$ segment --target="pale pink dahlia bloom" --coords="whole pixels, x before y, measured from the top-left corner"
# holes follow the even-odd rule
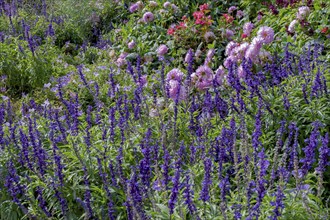
[[[261,27],[257,33],[257,37],[261,39],[262,39],[263,43],[267,44],[271,43],[274,39],[274,30],[271,28],[266,26],[262,26],[264,27]]]
[[[221,64],[215,72],[215,76],[214,77],[215,81],[218,85],[222,85],[223,83],[223,82],[225,75],[225,70],[223,66]]]
[[[150,7],[157,7],[158,5],[158,3],[154,1],[150,1],[149,4]]]
[[[183,79],[184,73],[178,69],[176,68],[173,69],[169,72],[167,73],[166,80],[169,81],[171,80],[180,81]]]
[[[295,27],[298,23],[298,21],[297,20],[293,20],[289,25],[288,27],[288,31],[291,33],[294,33],[295,31]]]
[[[225,32],[225,37],[230,40],[231,40],[234,35],[234,31],[230,30],[231,29],[226,29]]]
[[[164,8],[168,8],[171,7],[171,3],[169,2],[165,2],[163,5]]]
[[[310,12],[310,11],[309,7],[305,6],[301,6],[303,7],[299,7],[297,14],[297,18],[298,20],[302,20],[305,19]]]
[[[231,6],[230,8],[229,6],[228,12],[229,14],[235,11],[237,8],[236,6]]]
[[[147,12],[143,15],[143,19],[145,23],[148,23],[154,20],[154,16],[152,12]]]
[[[175,80],[170,80],[168,84],[169,86],[169,94],[170,98],[174,100],[178,99],[178,101],[181,101],[186,99],[187,93],[186,95],[186,90],[184,86],[180,85],[180,82]]]
[[[161,56],[165,55],[168,51],[168,47],[165,45],[163,44],[159,46],[157,50],[157,54],[160,56]]]
[[[237,61],[242,60],[245,55],[246,52],[249,47],[249,43],[246,42],[234,48],[231,53],[231,57],[235,58],[233,60]]]
[[[228,69],[231,65],[233,62],[232,58],[230,56],[228,57],[224,60],[223,66],[224,64],[224,67]]]
[[[133,4],[129,7],[129,11],[132,13],[138,10],[139,9],[139,5],[135,3]]]
[[[257,37],[258,38],[254,38],[245,53],[245,58],[252,61],[255,61],[259,53],[262,46],[263,40]]]
[[[186,54],[185,59],[185,63],[189,63],[189,62],[191,59],[193,55],[193,53],[192,49],[189,49],[187,53]]]
[[[241,78],[245,78],[246,74],[246,72],[244,70],[242,65],[241,64],[238,68],[237,73],[238,71],[238,77]]]
[[[251,33],[253,28],[254,28],[254,24],[250,22],[248,22],[244,24],[243,27],[243,33],[247,35],[248,36],[250,36]]]
[[[205,90],[211,87],[213,82],[213,76],[214,78],[213,72],[211,68],[205,65],[203,65],[198,68],[195,73],[194,72],[191,76],[192,81],[197,89],[201,90]]]
[[[244,11],[240,10],[238,10],[236,14],[236,17],[239,19],[243,17],[244,15]]]
[[[139,83],[141,87],[145,87],[147,84],[147,75],[144,75],[140,77],[139,82]]]
[[[132,42],[131,40],[128,44],[128,47],[129,49],[133,49],[134,48],[136,44],[135,43],[133,39]]]
[[[228,43],[225,50],[225,54],[226,56],[230,56],[231,53],[233,49],[239,45],[239,44],[233,41],[232,41]]]
[[[204,38],[206,42],[212,42],[216,37],[214,33],[210,31],[209,31],[204,34]]]

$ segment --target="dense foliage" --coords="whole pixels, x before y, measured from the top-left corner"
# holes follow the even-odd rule
[[[68,0],[55,1],[47,0],[0,0],[0,219],[240,219],[329,219],[330,173],[329,163],[330,101],[330,56],[329,3],[325,1],[191,1],[140,1],[136,2],[107,0],[80,1]]]

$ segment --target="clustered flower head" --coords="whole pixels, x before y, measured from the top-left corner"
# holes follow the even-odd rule
[[[158,3],[154,1],[150,1],[149,3],[150,7],[157,7],[158,5]]]
[[[298,23],[298,21],[297,20],[293,20],[288,27],[288,31],[291,33],[294,33],[295,31],[295,27]]]
[[[245,42],[241,44],[233,49],[231,55],[235,61],[242,60],[244,57],[246,52],[250,45],[248,44],[250,43]]]
[[[216,37],[214,33],[210,31],[209,31],[204,34],[204,38],[206,42],[212,42]]]
[[[235,32],[229,29],[226,29],[225,32],[225,37],[230,40],[231,40],[235,33],[233,33]]]
[[[237,7],[235,6],[231,6],[230,8],[229,6],[228,13],[230,14],[234,12],[236,9],[237,11]]]
[[[133,4],[129,7],[129,11],[132,13],[138,10],[144,9],[143,8],[143,3],[140,1],[137,2]]]
[[[238,10],[236,14],[236,18],[240,19],[241,18],[244,16],[244,11],[240,10]]]
[[[152,12],[146,12],[143,16],[143,21],[146,23],[148,23],[154,20],[154,16]]]
[[[167,1],[167,2],[164,3],[163,6],[165,9],[170,9],[171,7],[174,12],[175,12],[179,10],[179,9],[175,4],[171,4],[171,3]]]
[[[164,8],[168,8],[171,7],[171,3],[169,2],[165,2],[163,5]]]
[[[159,46],[157,50],[157,54],[160,56],[161,56],[165,55],[168,51],[168,47],[165,45],[163,44]]]
[[[134,48],[136,44],[134,40],[133,40],[128,43],[128,47],[129,49],[133,49]]]
[[[296,15],[296,19],[292,20],[287,29],[288,34],[293,35],[295,32],[295,27],[300,21],[300,24],[304,27],[309,24],[306,20],[305,20],[307,16],[308,16],[310,12],[310,8],[306,6],[303,6],[298,8],[298,11]]]
[[[171,8],[172,8],[174,12],[178,11],[179,9],[175,4],[171,4]]]
[[[208,4],[206,3],[204,4],[199,6],[199,9],[204,12],[208,10],[209,8]]]
[[[206,59],[205,60],[204,65],[208,65],[211,61],[215,53],[215,50],[214,49],[210,49],[207,53]]]
[[[179,69],[175,68],[168,72],[168,73],[166,77],[166,80],[169,91],[169,95],[171,99],[179,101],[185,100],[187,95],[185,87],[181,85],[183,78],[184,74]]]
[[[274,30],[272,28],[265,26],[264,26],[260,28],[257,34],[257,37],[261,39],[263,43],[267,44],[271,43],[274,39]]]
[[[301,20],[305,19],[310,12],[310,11],[309,7],[305,6],[301,6],[303,7],[299,7],[297,14],[297,19],[301,21]]]
[[[208,4],[204,4],[199,7],[200,10],[193,13],[193,16],[195,20],[195,24],[205,26],[210,26],[212,23],[213,22],[210,15],[207,16],[206,13],[208,13]]]
[[[191,61],[193,54],[192,49],[190,49],[186,54],[184,62],[187,63],[189,63]]]
[[[221,64],[215,72],[214,79],[216,84],[218,85],[222,85],[225,77],[225,70],[223,66]]]
[[[226,48],[225,53],[226,56],[230,56],[232,50],[239,45],[239,44],[233,41],[231,41],[227,44]]]
[[[184,75],[183,72],[182,73],[179,69],[175,68],[173,69],[169,72],[168,73],[166,77],[166,80],[169,81],[173,80],[178,81],[182,81]]]
[[[123,52],[125,53],[121,53],[119,57],[116,61],[117,66],[120,67],[124,66],[126,63],[126,59],[125,59],[128,54],[129,53]]]
[[[186,23],[184,22],[186,22],[186,18],[184,17],[182,18],[183,22],[179,22],[179,24],[177,25],[171,25],[171,27],[167,30],[167,34],[170,35],[174,35],[176,31],[186,29],[187,27]]]
[[[132,13],[138,10],[138,5],[135,3],[131,5],[129,9],[130,12]]]
[[[244,24],[243,27],[243,34],[247,37],[249,37],[251,34],[253,27],[254,29],[254,24],[250,22],[248,22]]]
[[[225,54],[227,57],[223,64],[228,69],[232,63],[242,62],[244,58],[251,61],[255,63],[260,63],[265,60],[270,59],[270,53],[261,50],[263,45],[271,43],[274,39],[274,32],[272,28],[264,26],[259,29],[257,33],[257,37],[253,38],[251,43],[245,42],[240,44],[231,40],[226,47]],[[246,23],[243,28],[246,35],[251,33],[253,27],[253,23]],[[238,67],[238,75],[244,78],[245,74],[243,67]]]
[[[259,53],[262,46],[263,41],[260,38],[256,37],[258,38],[254,38],[251,43],[245,54],[245,58],[249,60],[255,61]]]
[[[205,65],[201,66],[191,75],[191,78],[192,82],[197,89],[203,91],[211,87],[213,83],[213,79],[214,75],[212,69],[209,67]]]
[[[167,34],[173,36],[177,40],[185,40],[187,37],[187,30],[193,34],[193,35],[198,34],[205,39],[206,42],[211,42],[216,38],[213,32],[209,31],[209,28],[213,21],[211,17],[212,16],[207,14],[210,12],[208,4],[203,4],[194,12],[193,13],[193,18],[191,21],[187,16],[183,16],[181,20],[178,24],[171,24],[167,31]],[[190,27],[189,29],[187,28]]]
[[[223,14],[223,16],[225,19],[227,23],[232,23],[234,21],[234,17],[230,15],[226,14]]]

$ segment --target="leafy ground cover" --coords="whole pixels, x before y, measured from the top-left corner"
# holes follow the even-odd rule
[[[0,0],[0,219],[223,219],[329,219],[330,173],[329,163],[330,101],[329,93],[330,69],[330,4],[326,1],[210,1],[194,0],[161,1],[63,0],[59,1],[45,0]]]

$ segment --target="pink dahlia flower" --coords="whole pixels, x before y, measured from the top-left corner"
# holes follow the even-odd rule
[[[250,36],[251,33],[253,28],[254,28],[254,24],[250,22],[248,22],[244,24],[243,29],[243,33],[247,35],[248,36]]]
[[[149,4],[150,7],[157,7],[158,5],[158,3],[154,1],[150,1]]]
[[[145,23],[148,23],[154,20],[154,16],[152,12],[147,12],[143,15],[143,19]]]
[[[245,53],[245,58],[252,61],[255,61],[259,53],[262,46],[263,40],[257,37],[258,38],[254,38]]]
[[[136,3],[132,4],[129,8],[129,11],[132,13],[138,10],[139,9],[139,5]]]
[[[244,11],[240,10],[238,10],[236,14],[236,18],[240,19],[241,18],[244,16]]]
[[[230,56],[231,53],[233,49],[239,45],[239,44],[233,41],[232,41],[228,43],[225,50],[225,54],[226,56]]]
[[[299,7],[297,15],[297,19],[300,20],[301,20],[305,19],[310,12],[310,11],[309,7],[305,6],[301,6],[303,7]]]
[[[206,42],[212,42],[216,37],[214,33],[210,31],[208,33],[207,31],[204,35],[204,38]]]
[[[238,77],[241,78],[245,78],[246,74],[246,72],[244,70],[242,65],[239,66],[237,72],[238,70]]]
[[[189,63],[189,62],[194,54],[193,53],[192,49],[189,49],[185,57],[185,63]]]
[[[215,81],[218,85],[222,85],[223,83],[223,82],[225,75],[225,70],[223,66],[221,66],[223,65],[219,66],[217,70],[215,72],[215,77],[214,75]]]
[[[133,49],[135,46],[136,45],[134,41],[133,40],[128,43],[128,47],[129,49]]]
[[[260,28],[257,34],[258,38],[262,39],[263,43],[267,44],[271,43],[274,39],[274,30],[272,28],[265,26],[264,26]]]
[[[168,51],[168,47],[165,45],[163,44],[159,46],[157,50],[157,54],[160,56],[161,56],[165,55]]]
[[[237,8],[236,6],[231,6],[230,8],[229,6],[228,12],[229,14],[235,11]]]
[[[224,60],[223,66],[228,69],[231,65],[233,62],[231,57],[230,56],[228,57]]]
[[[205,65],[201,66],[196,70],[196,72],[191,75],[192,82],[194,83],[196,88],[200,90],[205,90],[211,87],[213,82],[213,72],[211,68]]]
[[[184,75],[183,72],[176,68],[173,69],[169,72],[168,73],[166,77],[166,80],[169,81],[171,80],[180,81],[182,80]]]
[[[233,60],[236,61],[242,60],[245,55],[246,52],[249,47],[249,43],[246,42],[242,44],[241,45],[234,48],[231,53],[231,57],[233,57]]]
[[[225,37],[230,40],[231,40],[234,35],[234,31],[230,30],[231,29],[226,29],[225,32]]]
[[[171,3],[169,2],[165,2],[163,5],[164,8],[168,8],[171,7]]]
[[[118,58],[116,61],[117,66],[120,67],[124,66],[126,64],[126,60],[123,58]]]
[[[143,87],[147,85],[147,75],[144,75],[139,78],[139,83],[141,87]]]
[[[288,27],[288,31],[291,33],[294,33],[295,31],[295,27],[298,23],[298,21],[297,20],[293,20],[289,25]]]
[[[178,101],[181,101],[186,99],[186,95],[187,96],[185,87],[180,85],[180,82],[176,80],[170,80],[168,84],[169,88],[169,94],[170,98],[174,100],[178,99]]]

